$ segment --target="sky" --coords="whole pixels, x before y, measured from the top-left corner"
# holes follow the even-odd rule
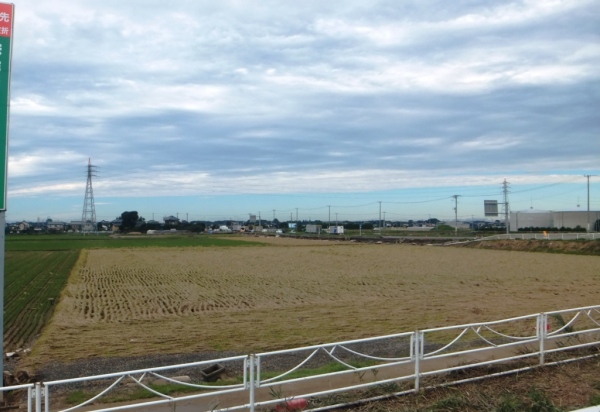
[[[473,0],[352,1],[190,0],[157,1],[15,0],[8,158],[7,221],[81,220],[90,161],[92,165],[92,183],[97,221],[114,219],[124,211],[135,211],[148,220],[171,215],[188,220],[246,220],[250,213],[276,219],[402,220],[427,218],[454,219],[455,210],[460,219],[483,218],[483,200],[503,200],[503,181],[507,181],[510,210],[587,210],[588,192],[591,211],[600,209],[600,0],[479,1]]]

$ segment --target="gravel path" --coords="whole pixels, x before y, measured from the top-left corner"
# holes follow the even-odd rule
[[[190,363],[238,356],[246,354],[230,351],[217,352],[188,353],[180,354],[150,354],[145,356],[129,357],[90,358],[70,363],[49,363],[35,372],[35,381],[52,381],[142,369]],[[344,346],[353,351],[379,357],[390,357],[409,356],[409,350],[408,343],[405,339],[401,341],[385,340],[351,344]],[[272,355],[262,359],[261,366],[261,371],[285,371],[297,365],[313,352],[309,350],[300,353]],[[164,372],[168,376],[188,375],[194,381],[202,381],[201,370],[207,367],[185,368]],[[308,368],[316,368],[334,361],[324,351],[320,351],[304,366]],[[243,362],[227,362],[227,376],[239,376],[243,374]],[[359,358],[355,355],[337,346],[333,354],[346,362]],[[18,367],[13,363],[7,366],[7,370]]]

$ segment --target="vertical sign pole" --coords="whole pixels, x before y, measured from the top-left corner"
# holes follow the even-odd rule
[[[7,189],[8,138],[9,124],[10,80],[11,61],[14,8],[14,4],[0,3],[0,162],[3,162],[0,166],[0,240],[0,338],[2,341],[2,353],[0,357],[0,371],[4,373],[4,277],[5,255],[5,231],[6,227],[5,220]],[[3,392],[0,392],[0,400],[3,400]],[[3,386],[3,379],[0,383],[0,387]]]
[[[0,358],[0,371],[4,372],[4,358],[5,354],[4,347],[4,273],[5,251],[5,230],[6,226],[5,221],[5,211],[0,211],[0,337],[2,340],[2,352]],[[4,402],[4,396],[3,398],[4,391],[0,391],[0,402]],[[0,381],[0,387],[3,387],[3,377]]]

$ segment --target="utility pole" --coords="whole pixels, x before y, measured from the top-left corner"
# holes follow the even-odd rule
[[[295,219],[297,223],[298,221],[298,208],[295,208],[296,212],[296,219]]]
[[[458,197],[461,195],[453,195],[455,206],[454,205],[455,217],[455,236],[457,236],[458,225],[457,218],[457,203]]]
[[[504,206],[506,234],[509,235],[510,232],[509,228],[510,224],[509,219],[509,210],[508,193],[509,183],[504,178],[503,186]]]
[[[583,176],[587,178],[587,231],[588,233],[593,231],[591,226],[590,215],[590,177],[595,176],[597,175],[585,175]]]
[[[381,234],[381,206],[382,202],[380,201],[378,201],[379,205],[379,233]]]

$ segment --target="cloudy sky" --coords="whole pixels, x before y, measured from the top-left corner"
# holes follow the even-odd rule
[[[510,209],[583,210],[587,209],[587,175],[600,175],[600,0],[483,1],[479,0],[310,1],[106,0],[101,2],[82,0],[15,0],[11,93],[7,220],[79,220],[82,214],[88,159],[96,166],[93,181],[97,219],[113,219],[126,210],[136,210],[147,219],[175,215],[188,220],[247,219],[249,212],[283,220],[297,217],[359,220],[378,219],[380,204],[388,219],[453,218],[453,195],[458,195],[458,217],[483,216],[483,199],[502,199],[502,181],[510,182]],[[600,210],[600,176],[590,178],[591,209]]]

